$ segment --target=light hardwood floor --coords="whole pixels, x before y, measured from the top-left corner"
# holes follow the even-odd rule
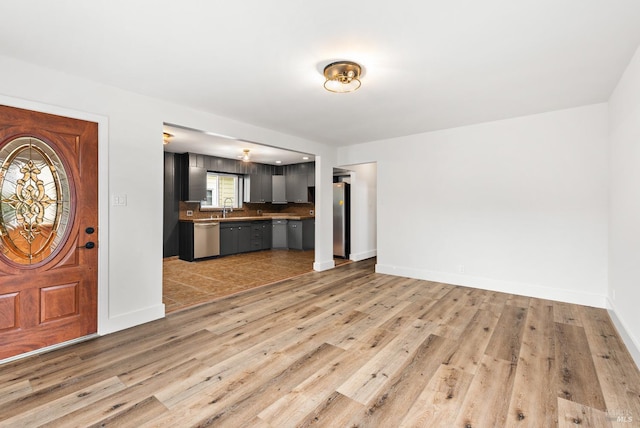
[[[605,310],[443,284],[375,274],[372,260],[348,264],[327,272],[314,272],[171,314],[167,318],[56,351],[0,366],[0,426],[30,427],[35,426],[161,426],[286,427],[290,426],[365,427],[540,427],[567,426],[620,427],[637,426],[640,419],[640,374],[615,330]]]

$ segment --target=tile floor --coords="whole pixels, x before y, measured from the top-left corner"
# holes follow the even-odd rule
[[[269,250],[242,254],[195,262],[186,262],[175,257],[163,259],[163,301],[167,313],[171,312],[245,290],[303,274],[313,270],[314,251],[278,250]],[[336,265],[348,262],[348,260],[336,259]]]

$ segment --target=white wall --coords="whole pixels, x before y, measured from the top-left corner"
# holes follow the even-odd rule
[[[604,307],[608,279],[615,321],[624,326],[638,347],[640,317],[635,305],[639,300],[640,211],[639,178],[640,61],[638,52],[611,99],[610,116],[606,104],[602,104],[345,147],[340,150],[340,165],[377,162],[377,248],[378,271]],[[163,121],[317,155],[316,196],[316,270],[333,267],[331,238],[332,170],[338,164],[335,150],[324,145],[127,92],[0,56],[0,101],[6,104],[33,102],[55,112],[73,111],[108,123],[108,131],[101,129],[100,147],[108,152],[108,168],[101,169],[101,231],[108,229],[108,235],[100,238],[109,251],[101,281],[99,332],[104,334],[163,316],[161,293],[163,151],[160,139]],[[612,143],[611,166],[611,235],[608,241],[608,184],[609,164],[608,137]],[[109,195],[127,194],[127,207],[109,207]],[[361,252],[371,248],[369,223]]]
[[[639,48],[610,98],[609,107],[611,158],[611,189],[609,254],[609,305],[613,310],[612,317],[623,334],[627,333],[626,342],[636,362],[640,367],[640,48]]]
[[[607,290],[607,185],[608,175],[607,108],[606,103],[584,107],[345,147],[340,150],[340,162],[345,164],[376,161],[378,173],[378,272],[394,274],[603,307]]]
[[[163,153],[161,138],[163,121],[318,155],[319,165],[316,182],[316,196],[318,200],[316,231],[316,268],[333,266],[331,232],[332,168],[335,164],[335,150],[324,145],[153,99],[8,58],[0,56],[0,67],[2,74],[0,81],[0,102],[17,106],[32,104],[42,110],[57,114],[71,113],[75,116],[96,116],[108,125],[108,133],[102,128],[99,142],[103,163],[100,173],[100,226],[101,268],[106,267],[101,273],[99,281],[99,333],[104,334],[165,316],[162,301],[162,243]],[[115,194],[127,196],[127,206],[109,206],[109,197]],[[108,248],[108,254],[104,254],[104,248]]]
[[[349,258],[354,261],[358,261],[377,256],[377,166],[375,162],[355,165],[341,165],[340,168],[351,171],[350,181],[351,213],[351,226],[350,253]],[[340,162],[340,148],[337,155]]]
[[[315,181],[315,253],[314,270],[319,271],[323,271],[335,267],[333,256],[333,169],[336,164],[336,152],[327,150],[325,156],[316,156],[315,161],[315,170],[316,174]]]

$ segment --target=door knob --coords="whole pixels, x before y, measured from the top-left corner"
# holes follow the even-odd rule
[[[95,247],[95,243],[91,241],[89,241],[83,246],[77,247],[80,248],[93,249]]]
[[[86,233],[89,234],[93,234],[95,231],[96,230],[92,227],[87,227],[85,230]]]

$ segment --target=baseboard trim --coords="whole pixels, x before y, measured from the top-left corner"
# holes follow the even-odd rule
[[[637,367],[640,368],[640,342],[629,333],[630,330],[624,321],[618,317],[614,304],[608,297],[607,300],[607,310],[614,325],[618,331],[629,352]]]
[[[390,265],[376,264],[376,272],[379,273],[425,280],[501,292],[525,296],[558,301],[602,308],[606,308],[606,296],[597,294],[563,289],[559,289],[537,285],[498,280],[474,276],[424,270]]]
[[[355,261],[361,261],[367,259],[372,258],[377,256],[377,251],[375,248],[374,250],[364,251],[366,252],[355,253],[351,253],[350,256],[350,260]]]
[[[314,262],[313,267],[314,270],[319,272],[331,269],[335,267],[335,263],[332,259],[328,261],[320,262]]]
[[[141,310],[110,317],[99,328],[98,334],[105,335],[139,325],[165,317],[165,304],[155,305]]]

